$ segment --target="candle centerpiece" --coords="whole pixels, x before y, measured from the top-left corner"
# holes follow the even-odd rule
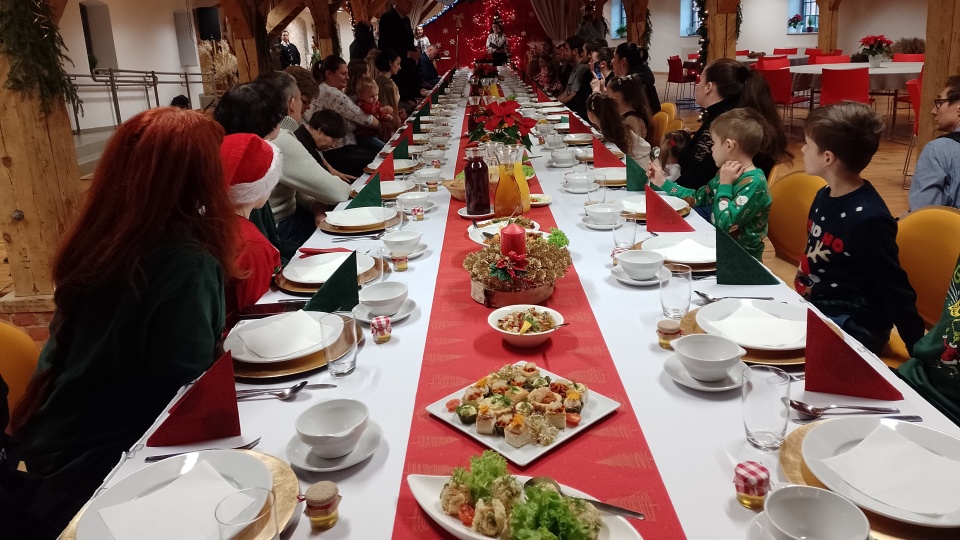
[[[551,230],[549,235],[528,235],[525,229],[513,223],[500,230],[499,238],[483,249],[467,256],[463,262],[471,277],[471,297],[476,301],[489,307],[499,307],[516,304],[534,304],[544,301],[553,293],[555,282],[563,277],[573,262],[568,249],[569,240],[563,232],[555,228]]]

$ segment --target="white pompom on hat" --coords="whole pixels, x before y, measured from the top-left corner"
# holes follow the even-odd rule
[[[281,170],[281,151],[273,144],[253,134],[233,134],[225,137],[221,145],[220,151],[225,182],[228,186],[231,200],[236,205],[243,205],[256,202],[268,196],[279,181]]]

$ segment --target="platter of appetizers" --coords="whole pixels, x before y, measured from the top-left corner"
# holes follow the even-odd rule
[[[498,452],[517,465],[525,466],[586,429],[619,408],[619,403],[591,390],[585,385],[542,369],[531,361],[505,365],[500,369],[481,378],[466,388],[453,393],[428,406],[426,410],[453,428]]]

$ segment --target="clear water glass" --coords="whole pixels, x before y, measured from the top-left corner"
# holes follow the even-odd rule
[[[748,442],[754,447],[763,450],[778,450],[785,439],[789,415],[788,405],[790,381],[789,375],[781,369],[770,366],[751,366],[743,370],[742,400],[744,428]]]
[[[631,249],[636,243],[636,238],[638,230],[638,222],[633,219],[626,219],[623,224],[612,229],[614,245],[614,250],[618,250]]]
[[[320,320],[321,329],[328,370],[332,377],[344,377],[353,373],[356,368],[357,340],[358,336],[355,318],[352,312],[339,311],[322,316]]]
[[[239,537],[245,537],[274,540],[279,540],[279,531],[275,509],[275,500],[273,492],[266,488],[257,487],[240,490],[224,498],[217,506],[215,510],[215,516],[218,526],[218,536],[220,540],[229,540]]]
[[[361,288],[381,280],[384,278],[384,274],[386,249],[382,247],[376,247],[374,248],[369,248],[360,252],[372,258],[374,262],[373,266],[368,272],[364,272],[363,277],[360,278],[360,284]]]
[[[391,211],[400,217],[399,221],[390,222],[390,220],[395,218],[388,218],[388,219],[385,225],[385,233],[401,231],[405,223],[403,216],[402,208],[399,201],[396,199],[391,200],[382,200],[382,207],[389,212]]]
[[[692,291],[692,270],[688,265],[669,263],[663,265],[666,272],[662,273],[663,278],[660,284],[660,292],[663,316],[670,319],[680,320],[689,310]]]

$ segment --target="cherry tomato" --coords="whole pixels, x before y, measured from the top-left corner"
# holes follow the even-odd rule
[[[471,527],[474,519],[475,513],[475,509],[469,503],[465,503],[460,506],[458,513],[458,516],[464,526]]]
[[[446,408],[451,412],[455,411],[460,405],[460,400],[458,399],[452,399],[445,403]]]
[[[572,427],[578,426],[581,420],[581,415],[577,413],[568,412],[566,415],[566,422],[567,426]]]

